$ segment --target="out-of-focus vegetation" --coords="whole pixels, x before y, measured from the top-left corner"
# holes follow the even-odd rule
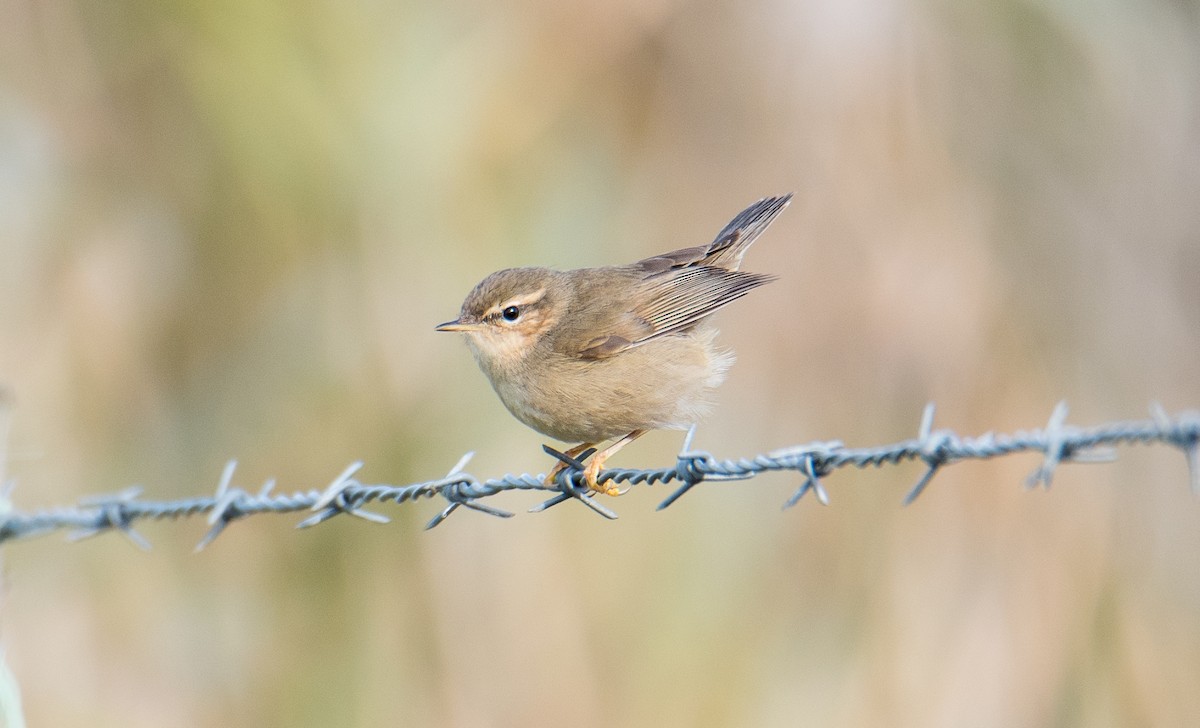
[[[539,437],[507,416],[457,339],[433,332],[481,276],[505,266],[614,264],[706,240],[748,201],[794,189],[797,200],[748,256],[746,266],[781,278],[719,315],[723,339],[740,357],[697,444],[728,457],[819,438],[874,445],[913,435],[925,401],[939,402],[939,421],[964,433],[1038,426],[1062,397],[1079,423],[1143,416],[1152,398],[1172,410],[1200,406],[1200,9],[1188,2],[583,2],[79,2],[11,0],[0,4],[0,381],[17,399],[8,466],[20,507],[56,504],[139,482],[164,499],[210,491],[230,456],[249,480],[278,477],[280,489],[320,487],[352,460],[365,459],[364,480],[399,483],[437,477],[469,449],[477,475],[546,470]],[[1047,495],[1018,487],[1033,459],[948,468],[911,509],[897,505],[920,468],[838,474],[827,483],[834,503],[778,512],[795,478],[703,486],[662,514],[645,488],[621,498],[615,524],[568,506],[503,522],[465,512],[430,534],[419,530],[436,505],[406,505],[385,528],[346,518],[300,534],[284,519],[237,524],[203,555],[191,554],[202,524],[147,525],[150,555],[113,536],[71,546],[51,539],[7,547],[1,636],[32,726],[451,725],[467,726],[1184,725],[1200,721],[1200,502],[1187,492],[1183,458],[1163,449],[1133,453],[1111,466],[1066,466]],[[661,433],[625,450],[616,462],[662,464],[680,444],[678,434]],[[517,494],[495,503],[519,510],[536,501]]]

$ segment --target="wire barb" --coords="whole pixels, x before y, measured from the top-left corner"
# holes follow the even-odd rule
[[[151,544],[132,527],[133,516],[127,507],[136,501],[143,489],[139,486],[132,486],[113,494],[87,497],[79,501],[82,506],[96,509],[97,521],[86,527],[78,529],[68,534],[68,540],[74,542],[92,537],[109,530],[117,530],[142,551],[151,551]]]
[[[931,402],[924,410],[917,439],[876,447],[848,448],[838,441],[817,441],[746,458],[722,460],[694,447],[696,428],[689,429],[674,463],[662,468],[638,469],[607,468],[601,473],[604,482],[652,485],[678,482],[676,488],[658,507],[661,511],[702,482],[746,480],[768,472],[790,471],[804,478],[799,488],[783,505],[785,509],[796,505],[810,490],[823,505],[830,501],[822,481],[843,467],[880,467],[918,460],[927,468],[903,501],[907,504],[922,494],[939,469],[962,460],[982,460],[1024,452],[1039,452],[1044,460],[1026,481],[1028,487],[1048,486],[1062,463],[1112,461],[1115,446],[1160,443],[1179,448],[1187,459],[1191,489],[1200,497],[1200,412],[1192,410],[1171,418],[1158,403],[1150,405],[1150,420],[1109,423],[1089,428],[1066,425],[1067,405],[1059,402],[1043,429],[1011,435],[990,433],[964,439],[950,430],[934,430],[934,407]],[[401,503],[440,496],[446,503],[426,527],[433,528],[462,507],[496,517],[509,518],[513,515],[483,501],[504,491],[535,490],[552,496],[529,510],[536,513],[568,500],[577,500],[606,519],[617,518],[582,481],[583,461],[594,454],[594,448],[574,458],[547,446],[544,450],[568,465],[551,483],[541,476],[511,474],[482,482],[464,471],[471,457],[469,452],[440,479],[406,485],[362,484],[356,477],[364,464],[355,461],[319,491],[276,493],[271,479],[255,494],[235,486],[236,460],[226,463],[213,495],[165,502],[144,501],[139,487],[80,500],[75,506],[26,513],[12,508],[8,495],[12,480],[4,479],[0,500],[0,543],[66,529],[73,541],[116,530],[140,548],[149,549],[151,544],[132,527],[143,519],[177,519],[204,514],[210,527],[196,548],[206,548],[236,520],[263,513],[309,513],[308,518],[297,525],[305,529],[345,513],[374,522],[388,522],[388,517],[363,509],[375,500]]]
[[[946,430],[934,432],[932,428],[935,414],[935,404],[931,402],[925,406],[919,430],[918,441],[920,458],[926,463],[927,469],[903,500],[903,505],[910,505],[922,493],[939,469],[951,461],[950,453],[954,451],[957,439],[953,432]]]
[[[473,492],[478,489],[479,483],[473,476],[460,475],[474,455],[474,451],[466,453],[441,481],[434,481],[431,485],[440,486],[439,492],[449,503],[441,512],[426,524],[426,530],[436,527],[460,506],[466,507],[493,516],[503,518],[512,518],[513,513],[496,508],[477,502],[478,495]]]
[[[615,512],[595,501],[595,493],[584,487],[580,481],[584,468],[583,461],[596,452],[596,448],[589,448],[574,458],[547,445],[543,445],[543,450],[569,466],[557,474],[553,484],[548,484],[560,489],[561,493],[529,509],[529,513],[540,512],[560,503],[573,499],[577,500],[598,514],[610,520],[615,520],[619,517]],[[612,475],[606,471],[604,480],[612,479]]]
[[[1179,448],[1185,456],[1188,469],[1190,487],[1193,494],[1200,497],[1200,411],[1191,410],[1183,412],[1173,423],[1161,404],[1156,401],[1150,405],[1151,415],[1165,441]]]
[[[230,522],[240,514],[233,506],[242,493],[239,489],[231,489],[230,485],[237,465],[237,460],[229,460],[226,465],[217,486],[213,507],[207,520],[210,525],[210,529],[193,550],[198,553],[203,550],[221,534]]]
[[[780,508],[784,510],[794,507],[811,490],[822,505],[829,506],[829,497],[821,482],[821,478],[833,471],[829,464],[837,451],[842,450],[845,445],[840,441],[830,441],[828,442],[814,442],[807,445],[773,451],[766,456],[783,462],[788,458],[794,458],[795,469],[805,477],[802,485]]]
[[[1026,482],[1027,487],[1031,489],[1041,484],[1045,490],[1049,490],[1055,471],[1059,463],[1069,458],[1070,452],[1066,444],[1066,433],[1064,429],[1064,424],[1069,411],[1065,400],[1058,403],[1052,413],[1043,432],[1046,438],[1044,450],[1045,456],[1043,463],[1031,473]]]
[[[657,506],[656,510],[661,511],[668,507],[694,487],[705,479],[705,473],[701,468],[700,464],[712,459],[708,453],[692,451],[692,443],[698,426],[693,424],[687,432],[678,455],[675,473],[676,478],[683,484]]]
[[[321,493],[309,509],[317,513],[296,525],[297,528],[307,528],[317,525],[338,515],[344,513],[372,522],[384,524],[391,522],[388,517],[361,508],[365,500],[354,496],[361,484],[351,477],[364,466],[362,461],[356,461],[343,470]]]

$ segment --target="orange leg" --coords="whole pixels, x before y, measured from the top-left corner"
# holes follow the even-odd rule
[[[610,496],[621,495],[624,491],[620,490],[611,480],[607,486],[598,485],[597,480],[601,467],[606,460],[628,444],[645,434],[647,430],[638,429],[621,438],[605,449],[593,455],[583,472],[584,481],[591,490],[604,493]]]
[[[545,476],[543,482],[547,484],[553,484],[557,475],[568,467],[567,463],[561,460],[556,459],[552,468]],[[589,448],[594,447],[595,443],[588,443],[586,442],[571,448],[564,451],[565,455],[574,458]]]

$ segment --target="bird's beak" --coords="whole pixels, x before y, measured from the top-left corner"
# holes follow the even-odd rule
[[[479,323],[463,322],[461,318],[440,324],[435,327],[435,331],[448,332],[468,332],[480,330],[484,327]]]

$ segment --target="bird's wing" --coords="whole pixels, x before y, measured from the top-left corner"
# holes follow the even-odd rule
[[[645,259],[627,267],[606,270],[635,279],[628,299],[625,304],[577,322],[578,326],[563,331],[557,341],[559,349],[586,359],[604,359],[660,336],[688,329],[718,309],[743,296],[754,288],[774,280],[773,276],[740,272],[738,268],[747,249],[789,203],[792,194],[759,200],[734,217],[708,245],[681,249]],[[584,296],[606,296],[607,279],[597,276],[584,285],[592,289]]]
[[[621,313],[599,328],[599,334],[587,340],[577,353],[580,358],[591,359],[605,358],[658,337],[687,329],[725,305],[745,295],[754,288],[774,280],[773,276],[735,271],[709,266],[688,266],[650,275],[637,286],[627,307],[622,307]]]

